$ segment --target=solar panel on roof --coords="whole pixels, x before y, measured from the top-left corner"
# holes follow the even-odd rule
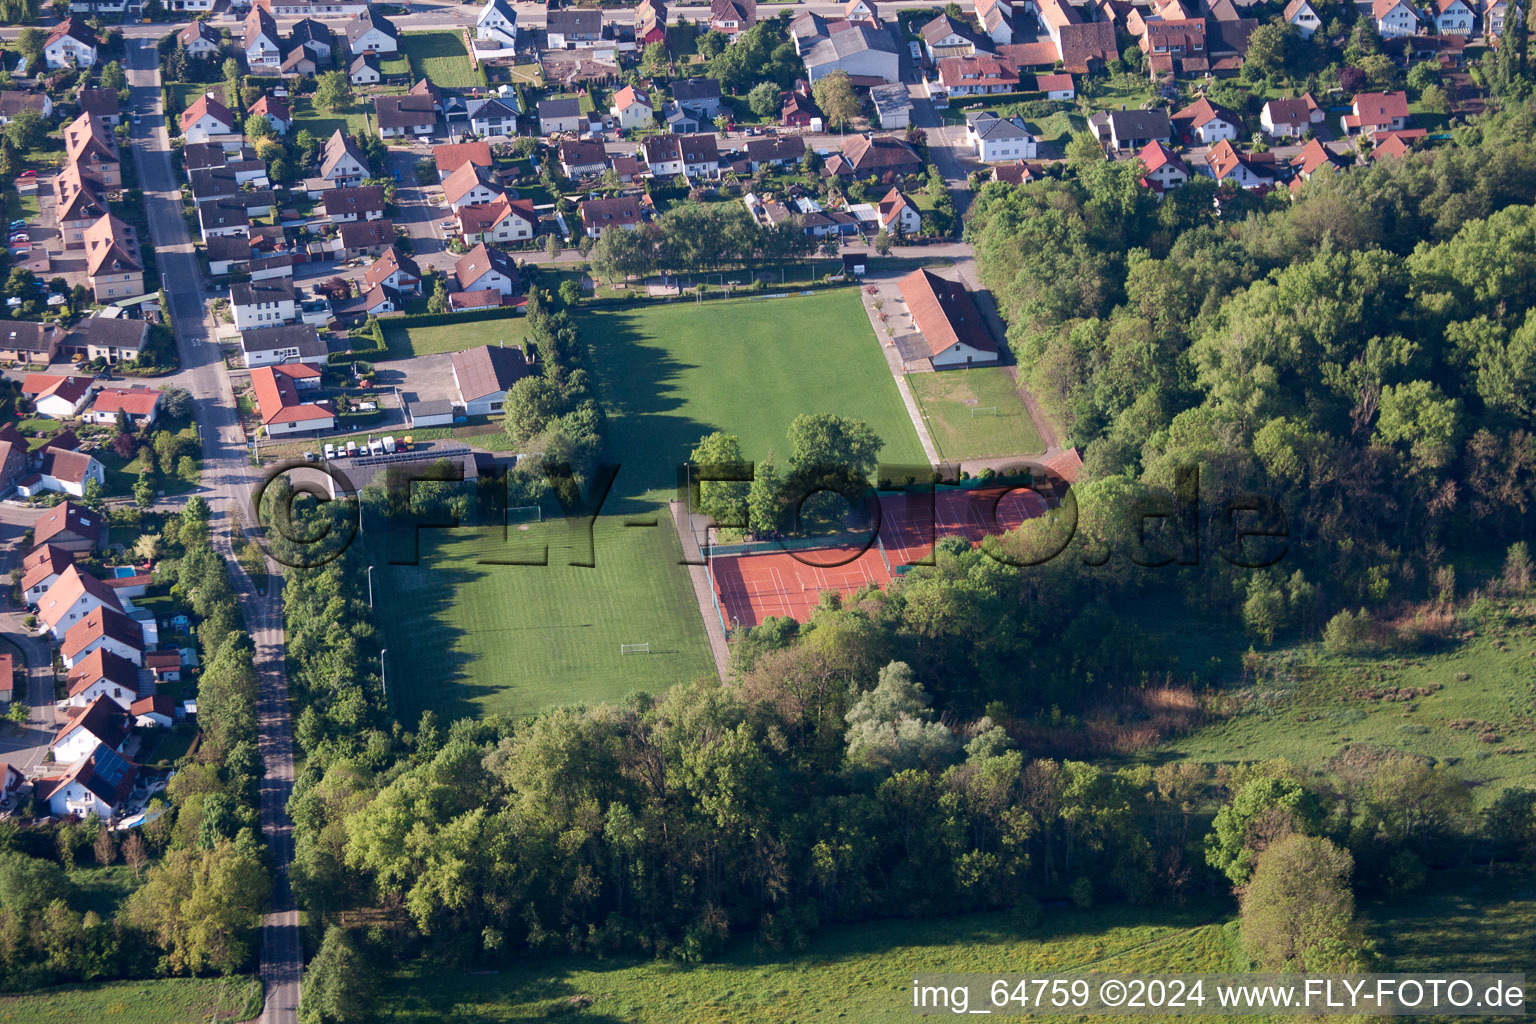
[[[117,752],[105,744],[99,744],[93,755],[94,761],[93,769],[96,776],[115,788],[130,770],[130,763]]]

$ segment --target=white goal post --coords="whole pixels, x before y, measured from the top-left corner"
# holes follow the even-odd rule
[[[644,653],[650,653],[650,644],[646,641],[645,643],[627,644],[621,644],[621,655]]]
[[[507,523],[542,523],[541,505],[527,505],[525,506],[511,507],[506,511]]]
[[[970,411],[973,419],[981,415],[990,415],[994,417],[998,415],[998,409],[995,405],[991,407],[973,407]]]

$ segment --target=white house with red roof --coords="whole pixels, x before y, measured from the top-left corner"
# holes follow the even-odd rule
[[[1190,170],[1180,156],[1160,141],[1152,140],[1139,152],[1138,157],[1145,169],[1143,180],[1153,191],[1160,194],[1182,186],[1191,176]]]
[[[97,697],[83,708],[69,708],[70,719],[60,729],[51,743],[56,762],[72,763],[91,754],[99,744],[120,752],[129,735],[129,723],[126,711],[107,697]]]
[[[21,389],[22,393],[32,399],[38,415],[61,419],[77,416],[89,402],[96,388],[96,381],[90,377],[72,375],[68,376],[32,373],[24,378]]]
[[[1368,138],[1373,138],[1380,133],[1399,130],[1407,127],[1410,116],[1405,92],[1398,91],[1390,93],[1361,93],[1356,95],[1350,113],[1343,115],[1340,120],[1341,127],[1345,135],[1363,135]]]
[[[1438,34],[1464,36],[1472,34],[1478,18],[1472,7],[1463,0],[1435,0],[1433,7],[1433,20]]]
[[[892,188],[880,201],[876,208],[880,227],[893,235],[901,236],[914,235],[921,229],[921,215],[915,204],[898,189]]]
[[[1385,38],[1403,37],[1418,34],[1420,20],[1418,13],[1404,0],[1374,0],[1372,7],[1372,16],[1379,35]]]
[[[70,668],[99,649],[105,649],[138,665],[142,664],[144,655],[143,630],[137,622],[121,612],[104,605],[94,610],[67,631],[60,649],[60,656],[66,668]]]
[[[137,766],[104,742],[73,763],[64,773],[37,778],[34,782],[36,799],[48,806],[51,814],[60,817],[77,816],[82,818],[95,814],[104,819],[110,819],[127,800],[133,789],[137,776]]]
[[[1175,129],[1192,140],[1208,145],[1224,140],[1237,139],[1242,123],[1241,118],[1215,106],[1203,95],[1198,100],[1174,114],[1170,119]]]
[[[86,618],[89,613],[102,605],[121,613],[123,608],[117,595],[99,579],[82,572],[77,565],[70,564],[38,602],[38,615],[48,631],[56,638],[63,637],[69,628]]]
[[[612,103],[609,109],[611,115],[616,119],[621,130],[635,129],[652,123],[654,111],[647,95],[634,87],[627,85],[614,93]]]
[[[995,364],[999,359],[998,347],[971,296],[962,284],[946,280],[927,270],[919,269],[901,279],[899,289],[915,325],[921,333],[927,356],[935,370],[958,368],[980,364]]]
[[[183,110],[179,119],[181,133],[188,144],[204,143],[216,136],[234,134],[238,120],[237,115],[213,96],[205,93]]]
[[[1308,92],[1301,96],[1293,99],[1273,99],[1266,102],[1261,110],[1260,119],[1261,127],[1272,139],[1299,138],[1309,130],[1314,130],[1325,121],[1325,112]]]
[[[126,417],[131,430],[141,430],[154,422],[162,396],[160,391],[140,385],[131,387],[114,387],[104,388],[97,392],[95,400],[82,417],[85,422],[97,424],[116,424],[120,412]]]
[[[250,374],[260,416],[269,436],[278,436],[308,432],[317,432],[333,429],[336,422],[335,410],[329,402],[305,402],[300,397],[298,383],[282,365],[255,367]]]
[[[65,548],[44,542],[24,557],[21,587],[25,604],[36,604],[63,572],[74,564],[74,554]]]
[[[107,697],[126,711],[138,699],[139,683],[139,667],[129,660],[109,651],[99,648],[86,657],[77,661],[67,674],[68,702],[71,706],[86,707],[99,697]]]

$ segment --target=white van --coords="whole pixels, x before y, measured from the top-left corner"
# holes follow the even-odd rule
[[[382,441],[383,448],[386,454],[394,454],[397,449],[395,439],[391,436],[385,436]]]
[[[346,445],[346,455],[349,457],[355,456],[358,449],[355,441],[348,441]]]
[[[382,440],[373,440],[369,446],[369,454],[377,456],[384,454],[384,448]]]
[[[324,458],[328,461],[334,459],[336,456],[336,448],[334,444],[330,443],[325,443],[323,450]]]

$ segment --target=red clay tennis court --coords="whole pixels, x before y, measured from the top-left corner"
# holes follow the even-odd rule
[[[709,568],[724,627],[729,631],[757,625],[770,616],[786,616],[805,622],[825,591],[836,590],[845,598],[872,583],[883,587],[903,565],[928,563],[937,538],[960,535],[976,545],[987,536],[1005,532],[1047,511],[1045,499],[1033,490],[1004,487],[940,490],[930,494],[881,494],[881,546],[872,544],[867,550],[845,547],[798,550],[792,554],[776,549],[755,553],[711,554]]]

